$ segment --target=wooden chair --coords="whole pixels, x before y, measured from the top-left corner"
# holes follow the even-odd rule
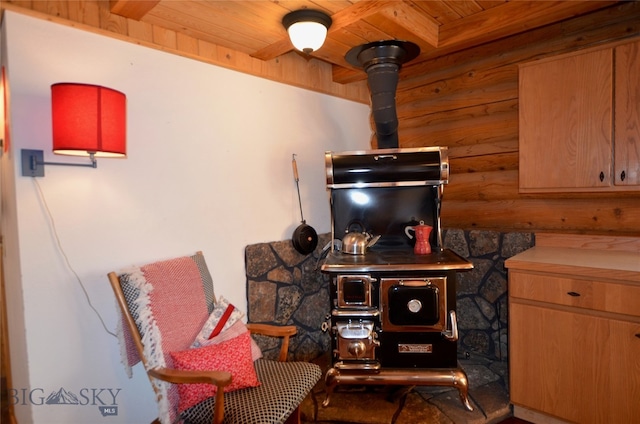
[[[200,300],[193,301],[195,295],[206,305],[204,321],[214,307],[213,285],[202,252],[193,255],[155,263],[117,273],[111,272],[108,277],[122,312],[122,334],[121,343],[129,344],[128,356],[136,356],[143,364],[157,397],[159,406],[159,422],[165,423],[181,420],[190,423],[296,423],[300,421],[299,405],[309,393],[321,376],[320,368],[314,364],[303,362],[286,362],[290,337],[296,334],[296,326],[277,326],[262,324],[247,324],[249,332],[282,338],[278,361],[259,358],[253,362],[260,385],[224,393],[224,388],[233,382],[233,376],[224,370],[192,371],[175,369],[169,353],[162,350],[168,346],[178,349],[189,349],[190,341],[172,343],[174,339],[184,338],[182,334],[198,334],[198,328],[184,328],[184,321],[194,321],[194,314],[203,313],[191,304],[200,304]],[[203,383],[216,385],[216,394],[181,412],[175,408],[176,384]],[[162,295],[171,300],[171,307],[159,305]],[[161,315],[171,313],[171,319],[160,322]]]

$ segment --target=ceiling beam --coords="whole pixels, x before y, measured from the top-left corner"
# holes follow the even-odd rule
[[[336,65],[332,65],[332,81],[341,84],[347,84],[367,79],[367,74],[362,70],[356,70]]]
[[[458,49],[473,47],[496,39],[513,35],[603,8],[618,2],[613,1],[529,1],[525,2],[513,1],[484,11],[440,26],[440,42],[439,47],[443,48],[454,46]]]
[[[422,40],[434,47],[438,47],[439,39],[439,30],[440,24],[434,19],[422,13],[417,13],[413,4],[402,2],[396,2],[391,6],[380,11],[380,14],[393,21]]]
[[[139,21],[158,4],[161,0],[110,0],[109,4],[111,13],[128,18]]]

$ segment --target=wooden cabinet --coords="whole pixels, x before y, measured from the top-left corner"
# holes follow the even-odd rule
[[[640,190],[640,40],[569,54],[521,65],[519,77],[519,190],[524,193],[547,192],[614,191]]]
[[[632,423],[640,417],[640,301],[640,239],[628,239],[627,250],[605,250],[544,245],[545,237],[555,238],[554,244],[563,237],[541,236],[543,243],[506,261],[509,272],[509,334],[510,398],[516,415],[534,422],[545,422],[548,417],[579,423]],[[584,245],[591,243],[598,237],[583,236]]]
[[[640,187],[640,41],[632,42],[615,47],[615,123],[614,127],[615,143],[614,172],[614,184],[620,186],[633,186]]]

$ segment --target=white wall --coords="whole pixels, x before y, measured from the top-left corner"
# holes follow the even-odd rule
[[[110,330],[114,330],[117,314],[106,276],[108,271],[203,250],[213,276],[217,293],[246,308],[244,249],[247,244],[289,239],[300,218],[291,167],[292,153],[297,154],[305,219],[321,233],[330,231],[329,209],[324,179],[323,151],[367,149],[370,136],[367,106],[265,80],[7,11],[3,23],[11,98],[12,148],[3,159],[3,229],[7,249],[9,318],[16,411],[20,423],[149,423],[157,416],[152,391],[142,369],[136,367],[132,381],[127,379],[120,363],[117,340],[106,332],[86,301],[79,279]],[[51,155],[50,85],[57,82],[84,82],[107,86],[126,93],[128,105],[128,159],[99,159],[97,169],[47,166],[45,178],[21,177],[20,148],[44,149],[46,161],[78,162],[84,159]],[[118,416],[102,417],[98,410],[99,400],[92,401],[92,389],[121,389],[116,398]],[[61,388],[80,396],[82,405],[40,405],[40,399]],[[106,390],[99,398],[107,404],[114,403]]]

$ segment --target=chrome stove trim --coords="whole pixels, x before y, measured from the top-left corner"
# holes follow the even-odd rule
[[[447,280],[446,276],[439,276],[435,277],[415,278],[380,278],[380,293],[381,299],[380,303],[381,319],[381,327],[383,331],[422,332],[427,332],[431,331],[442,332],[446,331],[447,325]],[[432,325],[396,325],[391,322],[389,314],[389,301],[388,290],[394,286],[425,287],[432,287],[436,289],[437,293],[439,318],[437,323]]]
[[[327,151],[325,153],[326,183],[327,189],[362,188],[387,187],[430,186],[437,185],[441,186],[448,183],[450,172],[447,146],[432,146],[430,147],[408,148],[396,148],[365,150],[339,152]],[[440,179],[430,180],[387,182],[347,183],[334,183],[334,174],[333,155],[348,156],[373,156],[376,161],[382,157],[391,157],[398,158],[394,155],[403,154],[410,154],[425,153],[428,152],[439,152],[440,156]]]
[[[334,368],[338,369],[347,370],[370,371],[378,371],[381,367],[379,362],[372,362],[352,363],[348,363],[341,361],[339,361],[334,364]]]
[[[436,225],[437,231],[436,236],[437,240],[436,241],[437,245],[436,248],[440,251],[444,251],[444,246],[442,236],[441,213],[442,200],[444,189],[443,185],[439,185],[437,189],[437,196],[435,201],[436,213]]]
[[[403,182],[391,182],[371,183],[355,184],[349,183],[335,184],[327,185],[327,187],[334,189],[357,188],[369,188],[392,187],[406,187],[427,186],[442,185],[447,183],[441,180],[436,180],[434,181]]]
[[[449,249],[441,251],[434,251],[430,254],[424,255],[415,255],[411,252],[398,256],[385,257],[383,253],[371,251],[364,255],[349,255],[338,252],[330,252],[321,266],[321,271],[328,273],[364,273],[387,272],[410,272],[415,273],[429,271],[460,271],[473,269],[473,264]]]
[[[454,342],[458,340],[459,336],[457,322],[457,318],[455,310],[449,310],[449,318],[450,328],[443,331],[442,334],[446,339]]]
[[[339,310],[333,309],[330,314],[335,317],[353,318],[366,317],[378,317],[380,313],[378,309],[372,310]]]
[[[347,321],[337,322],[332,329],[333,334],[337,336],[337,348],[333,351],[339,360],[356,361],[354,364],[366,364],[376,360],[376,348],[381,345],[377,339],[377,334],[375,331],[375,325],[374,321],[362,320],[355,322],[349,320]]]
[[[370,272],[413,272],[436,271],[450,271],[455,270],[460,271],[473,269],[473,265],[462,264],[464,265],[446,263],[434,265],[427,265],[415,264],[411,266],[400,266],[396,264],[365,264],[359,265],[339,264],[323,265],[321,268],[322,271],[330,273],[361,272],[369,273]]]
[[[384,155],[391,154],[412,153],[416,153],[440,151],[442,154],[442,158],[448,162],[448,146],[429,146],[427,147],[405,148],[372,149],[370,150],[360,150],[348,151],[334,152],[328,151],[324,153],[328,154],[335,153],[342,155]]]
[[[372,300],[372,283],[377,280],[369,275],[357,274],[358,275],[342,274],[336,277],[338,299],[337,299],[339,308],[365,309],[371,309],[373,305]],[[345,298],[345,287],[347,284],[359,281],[363,284],[363,292],[364,300],[361,302],[348,302]]]

